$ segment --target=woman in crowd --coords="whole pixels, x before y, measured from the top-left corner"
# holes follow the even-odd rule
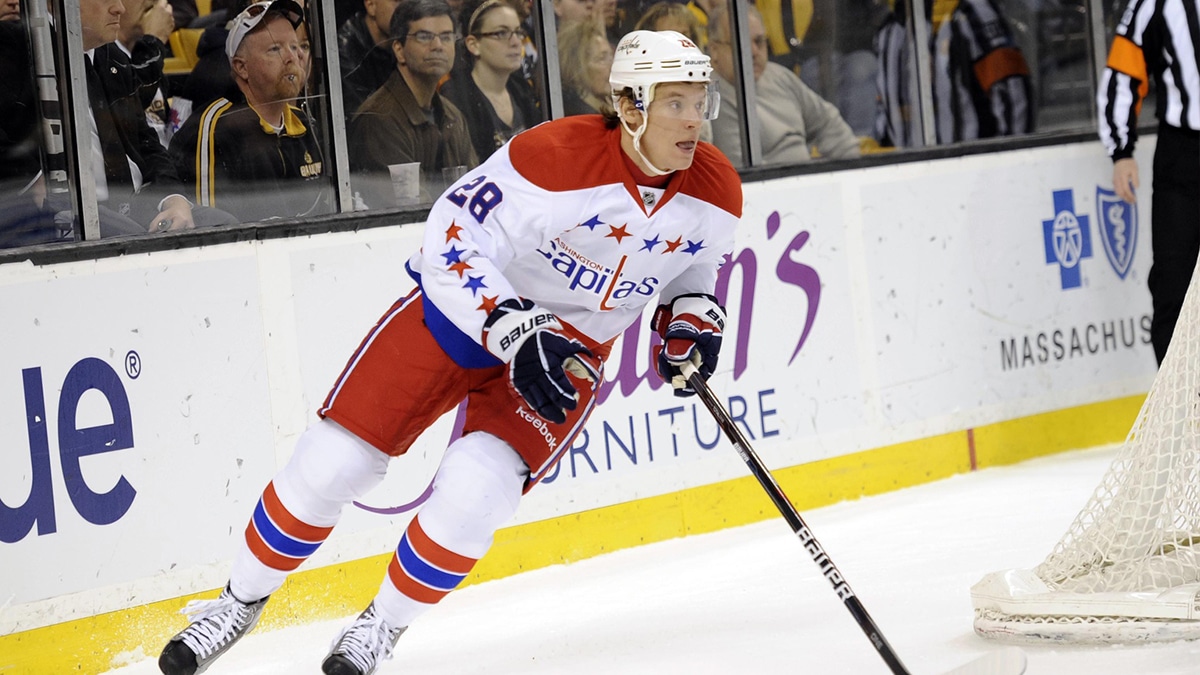
[[[604,26],[596,20],[573,22],[558,32],[558,36],[563,102],[566,115],[590,114],[599,113],[610,107],[611,90],[608,80],[608,74],[613,60],[614,50],[607,38]]]
[[[472,143],[479,159],[484,160],[516,134],[542,121],[532,90],[521,74],[524,32],[519,15],[507,0],[469,0],[464,6],[460,21],[466,53],[463,64],[442,87],[440,93],[454,103],[465,116]]]

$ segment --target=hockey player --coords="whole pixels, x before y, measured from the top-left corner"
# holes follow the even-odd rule
[[[468,404],[463,435],[445,450],[431,496],[404,531],[375,599],[337,639],[322,665],[328,675],[372,673],[409,625],[459,584],[491,545],[494,532],[513,516],[521,496],[540,481],[570,446],[592,410],[604,362],[617,336],[633,323],[652,299],[661,301],[652,324],[665,343],[653,361],[680,396],[692,393],[678,367],[691,360],[707,378],[717,363],[725,314],[713,295],[719,264],[731,247],[743,204],[739,176],[715,147],[698,141],[702,123],[719,109],[707,56],[680,33],[635,31],[619,41],[610,76],[615,114],[568,117],[520,134],[443,193],[429,214],[422,249],[407,262],[418,288],[387,311],[352,357],[319,411],[319,420],[302,435],[289,462],[267,486],[245,531],[228,584],[218,598],[188,606],[192,623],[167,643],[158,663],[167,675],[200,673],[255,625],[270,595],[328,536],[346,505],[382,481],[390,459],[404,453],[422,431],[465,398]]]

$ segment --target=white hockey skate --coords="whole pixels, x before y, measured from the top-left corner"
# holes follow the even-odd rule
[[[166,675],[196,675],[203,672],[221,655],[242,637],[255,627],[270,595],[250,604],[239,601],[227,585],[218,598],[213,600],[191,601],[181,612],[188,615],[192,623],[168,642],[160,656],[159,663],[160,670]]]
[[[406,627],[393,628],[387,624],[381,616],[377,614],[373,601],[351,625],[344,629],[334,643],[322,666],[325,675],[371,675],[382,660],[391,658],[393,648]]]

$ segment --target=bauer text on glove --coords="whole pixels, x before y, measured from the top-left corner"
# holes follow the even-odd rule
[[[552,423],[564,423],[567,412],[577,407],[577,391],[566,372],[582,373],[594,383],[600,379],[593,354],[581,343],[562,333],[562,326],[553,313],[538,307],[531,300],[512,299],[502,302],[489,316],[484,325],[484,345],[488,351],[509,365],[510,382],[515,390],[538,415]]]

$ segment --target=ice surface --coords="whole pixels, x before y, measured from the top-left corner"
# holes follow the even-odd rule
[[[569,565],[544,569],[459,590],[422,618],[401,639],[394,659],[383,664],[378,674],[464,675],[539,674],[597,675],[680,674],[743,674],[886,675],[889,671],[782,518],[763,523],[621,551]],[[805,520],[913,675],[943,673],[997,646],[972,633],[969,587],[987,572],[1005,568],[1034,566],[1048,554],[1099,481],[1116,451],[1103,449],[1061,455],[985,471],[804,513]],[[1164,645],[1090,647],[1028,646],[1029,675],[1179,675],[1200,673],[1200,642]],[[249,635],[206,672],[263,675],[316,673],[328,645],[345,621],[336,621]],[[112,675],[149,675],[158,672],[153,658],[115,670]]]

